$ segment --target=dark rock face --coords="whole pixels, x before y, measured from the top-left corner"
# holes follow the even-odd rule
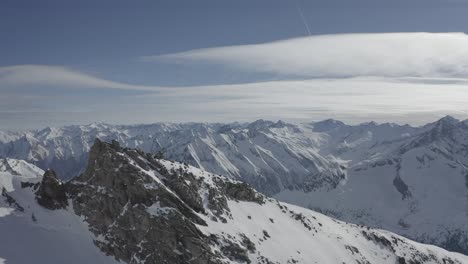
[[[229,240],[224,240],[225,244],[221,248],[222,253],[227,256],[230,260],[240,262],[242,263],[246,263],[250,264],[251,262],[248,256],[247,250],[245,248],[241,247],[237,244]]]
[[[36,199],[39,204],[44,207],[52,210],[64,208],[68,205],[67,197],[65,187],[60,180],[58,180],[56,173],[52,170],[47,170],[44,175],[41,183],[39,188],[36,192]]]
[[[225,194],[229,197],[235,200],[243,201],[254,202],[261,204],[263,204],[264,203],[263,196],[260,195],[251,188],[250,188],[248,184],[244,183],[243,183],[224,182],[226,183],[222,184]]]
[[[404,181],[398,176],[393,180],[393,184],[397,190],[401,193],[402,197],[403,200],[411,197],[412,196],[410,191],[408,187]]]
[[[78,215],[84,216],[89,225],[92,232],[99,238],[95,242],[100,249],[119,260],[130,263],[140,261],[147,263],[210,263],[219,263],[216,255],[210,251],[210,239],[203,234],[195,225],[207,225],[195,212],[204,212],[200,197],[196,192],[196,180],[187,175],[189,182],[195,184],[191,189],[187,189],[187,183],[177,178],[177,172],[169,172],[151,156],[135,150],[121,148],[116,142],[109,144],[97,140],[89,155],[89,165],[85,172],[67,184],[67,188],[73,201],[73,208]],[[141,170],[156,170],[160,174],[156,180]],[[159,178],[174,188],[176,195],[165,186]]]
[[[178,171],[165,172],[170,176],[164,179],[164,183],[172,190],[189,206],[198,213],[202,212],[203,213],[205,212],[203,207],[202,200],[197,191],[200,189],[201,181],[197,180],[192,174],[188,173],[181,168]],[[189,186],[186,181],[188,181],[192,184]]]
[[[465,176],[465,185],[467,189],[468,187],[468,172]]]

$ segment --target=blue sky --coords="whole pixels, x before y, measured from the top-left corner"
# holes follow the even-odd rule
[[[94,122],[131,123],[166,121],[244,121],[260,118],[295,120],[316,120],[332,117],[351,122],[360,122],[370,119],[418,124],[448,114],[468,119],[468,112],[460,101],[465,99],[467,51],[463,48],[468,41],[464,34],[422,35],[418,33],[400,34],[404,32],[468,32],[468,4],[464,1],[178,1],[7,1],[0,2],[0,129],[11,129]],[[415,98],[411,101],[401,104],[401,97]],[[419,100],[415,93],[426,93]],[[334,36],[330,41],[324,34]],[[390,35],[374,33],[396,33]]]

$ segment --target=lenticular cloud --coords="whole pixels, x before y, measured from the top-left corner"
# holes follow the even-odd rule
[[[468,77],[468,35],[461,33],[379,33],[377,34],[348,34],[322,35],[284,40],[260,44],[219,47],[195,50],[158,56],[151,56],[141,57],[145,61],[194,62],[212,63],[225,65],[249,72],[265,72],[284,75],[292,75],[308,77],[343,77],[366,76],[399,77]]]

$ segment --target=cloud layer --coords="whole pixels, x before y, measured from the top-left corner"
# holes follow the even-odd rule
[[[65,67],[41,65],[18,65],[14,66],[0,67],[0,88],[12,86],[36,86],[40,85],[51,86],[56,86],[65,88],[70,87],[99,88],[132,90],[153,91],[157,91],[163,89],[159,87],[141,85],[129,84],[107,80],[77,71],[71,70]]]
[[[258,82],[244,84],[165,87],[124,83],[99,77],[65,67],[41,65],[23,65],[0,67],[0,110],[1,128],[35,127],[99,121],[117,123],[144,123],[162,121],[180,122],[189,121],[248,121],[260,118],[312,121],[328,118],[335,118],[354,123],[372,120],[383,122],[393,122],[421,124],[448,114],[464,119],[468,117],[468,36],[461,33],[395,33],[391,34],[362,34],[328,35],[300,38],[262,44],[212,48],[165,55],[144,57],[144,61],[196,62],[220,64],[252,73],[263,72],[278,74],[280,81]],[[51,87],[68,88],[59,93],[55,90],[46,94],[44,89],[31,89],[36,87]],[[117,89],[110,92],[92,88]],[[306,80],[290,80],[291,75]],[[117,90],[142,91],[146,92],[117,92]],[[85,93],[79,88],[90,88]],[[25,86],[29,89],[14,89]]]
[[[367,121],[409,123],[414,125],[426,123],[448,114],[463,119],[468,118],[468,94],[466,90],[468,80],[447,81],[446,79],[430,79],[356,78],[349,79],[318,79],[298,81],[277,81],[243,84],[207,86],[181,87],[174,89],[167,89],[157,93],[136,94],[114,97],[107,94],[97,96],[93,94],[73,95],[42,95],[39,90],[36,95],[21,96],[0,96],[0,128],[6,129],[31,127],[36,128],[48,125],[59,125],[96,122],[124,123],[149,123],[163,121],[172,122],[205,121],[227,122],[234,121],[251,121],[261,118],[275,120],[279,119],[301,121],[323,120],[330,117],[352,123],[366,122]]]
[[[461,33],[378,33],[376,34],[352,34],[320,35],[252,45],[246,45],[219,47],[195,50],[159,56],[147,56],[140,58],[144,61],[162,61],[182,63],[187,62],[199,62],[219,64],[250,72],[265,72],[283,75],[288,75],[308,77],[344,77],[367,76],[396,77],[468,77],[468,35]]]

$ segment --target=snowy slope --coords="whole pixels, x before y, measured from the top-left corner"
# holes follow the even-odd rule
[[[468,183],[468,147],[468,127],[466,122],[461,122],[447,117],[419,129],[418,133],[408,131],[404,138],[378,142],[369,140],[373,147],[361,148],[351,148],[341,153],[341,157],[353,158],[348,165],[348,180],[334,190],[324,192],[320,191],[306,193],[286,190],[274,195],[280,200],[315,209],[344,220],[386,229],[416,240],[435,244],[451,250],[467,253],[468,249]]]
[[[96,137],[107,141],[114,139],[127,147],[137,148],[154,153],[162,151],[166,158],[184,162],[210,172],[246,182],[252,185],[257,189],[280,200],[320,211],[345,221],[386,229],[425,243],[431,243],[468,254],[468,218],[468,175],[468,136],[467,121],[462,122],[446,116],[440,120],[422,127],[412,127],[407,125],[366,123],[355,125],[347,125],[335,119],[312,123],[294,124],[261,120],[245,124],[204,124],[200,123],[117,126],[102,124],[93,124],[86,126],[73,126],[15,133],[4,132],[0,138],[0,157],[10,157],[26,160],[44,169],[53,168],[61,177],[69,179],[85,169],[88,152]]]
[[[35,201],[34,189],[40,182],[44,172],[38,168],[21,160],[3,159],[0,162],[0,189],[3,193],[0,197],[0,263],[14,264],[25,263],[117,263],[113,258],[107,257],[93,244],[94,237],[83,220],[73,213],[73,209],[52,211],[39,206]]]
[[[269,259],[273,263],[412,263],[442,263],[448,254],[460,258],[461,263],[468,261],[468,257],[455,253],[439,252],[439,248],[412,242],[400,236],[381,230],[375,230],[335,220],[319,213],[272,199],[265,198],[264,204],[232,200],[228,201],[230,219],[225,224],[219,221],[211,222],[208,215],[203,218],[208,222],[208,227],[200,227],[205,234],[220,236],[229,240],[237,241],[241,244],[245,237],[249,238],[257,250],[248,254],[253,263],[269,263],[261,260]],[[210,178],[215,176],[197,169],[185,167],[188,170],[198,177]],[[176,163],[163,162],[169,168],[185,168],[183,166]]]
[[[48,128],[38,131],[29,131],[16,140],[0,143],[0,157],[8,157],[26,160],[44,169],[52,168],[67,179],[76,175],[84,168],[90,146],[96,137],[107,141],[114,139],[128,147],[136,147],[148,152],[163,151],[166,157],[185,162],[214,173],[224,175],[250,183],[263,192],[273,194],[285,188],[296,188],[309,190],[323,188],[327,189],[334,188],[345,176],[344,166],[339,161],[330,156],[323,156],[318,153],[319,136],[315,138],[304,134],[296,125],[260,120],[246,125],[232,124],[164,124],[129,126],[113,126],[102,124],[94,124],[87,126],[72,126],[60,128]]]
[[[85,173],[62,185],[68,196],[68,206],[61,209],[46,209],[36,203],[34,191],[47,185],[40,177],[41,170],[24,162],[10,159],[2,162],[0,178],[6,194],[2,198],[1,207],[7,209],[0,218],[0,258],[8,263],[28,263],[32,261],[44,263],[112,263],[117,261],[135,263],[334,263],[468,263],[468,257],[432,246],[420,244],[388,232],[345,223],[307,209],[279,202],[258,193],[245,184],[203,171],[197,168],[174,162],[163,160],[136,150],[122,148],[115,143],[109,144],[97,141],[91,151],[89,165]]]

